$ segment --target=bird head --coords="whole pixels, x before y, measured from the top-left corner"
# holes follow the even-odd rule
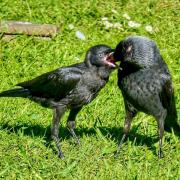
[[[121,41],[116,47],[114,53],[113,52],[113,57],[115,62],[120,61],[122,62],[127,61],[131,61],[132,54],[133,50],[133,45],[130,43],[125,43],[125,41]]]
[[[141,36],[129,36],[118,44],[115,49],[114,54],[113,52],[114,62],[119,61],[122,63],[130,64],[131,65],[135,67],[140,69],[144,68],[148,68],[156,64],[162,63],[161,60],[161,58],[159,50],[156,45],[154,41],[153,41],[148,38]]]
[[[117,65],[115,64],[114,59],[112,55],[113,51],[114,50],[109,47],[110,46],[104,45],[97,45],[92,47],[87,51],[85,62],[89,67],[94,65],[95,66],[100,67],[104,66],[109,68],[111,69],[116,68]]]

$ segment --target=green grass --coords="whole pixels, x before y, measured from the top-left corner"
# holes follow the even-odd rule
[[[134,119],[132,129],[120,155],[116,160],[113,156],[113,152],[116,150],[118,141],[122,134],[122,130],[124,119],[124,106],[122,96],[117,86],[117,72],[113,72],[109,82],[94,101],[82,109],[77,118],[77,133],[80,137],[81,143],[80,147],[76,146],[70,136],[66,128],[67,111],[62,121],[62,125],[60,132],[62,139],[62,148],[66,157],[61,161],[56,154],[55,144],[51,142],[50,135],[50,128],[52,116],[52,111],[44,108],[28,100],[17,98],[0,98],[0,177],[6,179],[102,179],[179,179],[180,175],[179,161],[180,157],[180,139],[172,134],[165,133],[164,140],[164,150],[165,158],[159,160],[157,157],[158,142],[157,133],[157,125],[154,118],[141,113]],[[76,1],[72,0],[62,1],[56,0],[52,1],[44,0],[14,1],[2,0],[0,4],[1,9],[0,14],[0,19],[4,19],[26,21],[30,21],[38,23],[50,23],[58,25],[62,31],[57,36],[50,41],[41,40],[34,37],[18,36],[9,42],[0,41],[1,45],[0,54],[0,91],[12,88],[16,83],[33,78],[43,73],[59,67],[83,61],[86,52],[88,48],[94,45],[103,43],[115,47],[118,42],[126,36],[134,34],[147,36],[156,41],[167,64],[172,74],[175,90],[175,95],[178,115],[180,118],[180,84],[179,29],[179,23],[180,5],[178,0],[150,0],[146,1],[138,0],[123,0],[119,1],[107,0],[97,0]],[[113,23],[119,22],[123,25],[123,29],[106,29],[102,23],[101,17],[108,17],[109,21]],[[130,28],[126,19],[122,15],[127,12],[132,20],[141,23],[141,27],[137,28]],[[78,30],[82,32],[87,36],[85,42],[75,37],[75,32]],[[151,25],[154,29],[154,33],[149,33],[143,28],[147,25]],[[68,28],[69,24],[73,24],[75,28],[71,30]]]

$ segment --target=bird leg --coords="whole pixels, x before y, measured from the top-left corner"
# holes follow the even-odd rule
[[[75,140],[78,145],[80,145],[80,141],[76,134],[74,130],[75,128],[75,121],[69,121],[67,122],[67,126],[69,130],[69,132],[70,132],[72,136]]]
[[[124,125],[123,132],[124,133],[122,137],[118,146],[118,148],[115,154],[115,156],[116,158],[119,154],[122,148],[122,145],[129,132],[131,125],[131,123],[134,116],[135,118],[136,112],[131,112],[127,110],[126,111],[126,116]]]
[[[164,156],[162,149],[163,144],[162,143],[163,136],[164,132],[164,121],[166,117],[167,113],[166,111],[162,111],[164,112],[162,113],[160,118],[157,118],[158,123],[158,127],[159,141],[159,145],[158,156],[159,158],[163,158]]]
[[[81,109],[83,107],[78,107],[80,108],[75,108],[71,109],[68,119],[67,124],[67,126],[72,136],[75,140],[78,145],[80,145],[80,141],[76,134],[74,130],[76,126],[75,121],[75,119],[78,113]]]
[[[61,148],[59,136],[59,124],[60,120],[64,113],[66,108],[63,106],[57,106],[59,107],[55,107],[53,115],[52,125],[51,132],[51,136],[54,141],[55,141],[58,151],[58,156],[59,158],[63,158],[64,156],[62,151]]]

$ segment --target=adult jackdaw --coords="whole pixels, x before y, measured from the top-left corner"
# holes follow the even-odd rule
[[[171,75],[166,64],[163,59],[155,42],[145,37],[137,36],[130,36],[124,40],[119,43],[116,48],[113,56],[116,61],[120,61],[120,67],[123,69],[118,71],[118,85],[121,90],[124,99],[125,109],[126,114],[124,126],[124,134],[120,142],[119,147],[117,153],[120,151],[122,144],[128,133],[130,129],[131,123],[133,119],[136,115],[139,110],[150,115],[154,116],[157,121],[158,125],[159,139],[159,149],[158,154],[159,158],[163,158],[162,145],[162,140],[164,129],[170,132],[172,128],[175,134],[180,134],[180,127],[177,122],[177,115],[175,103],[174,92]]]
[[[63,153],[61,149],[59,134],[59,123],[64,113],[68,109],[70,109],[70,113],[67,122],[67,127],[69,128],[70,132],[79,144],[79,140],[76,135],[74,131],[75,127],[75,119],[78,113],[83,106],[91,102],[98,94],[101,89],[105,86],[109,79],[109,75],[116,66],[112,60],[110,54],[112,53],[112,49],[106,45],[97,45],[90,48],[87,52],[84,62],[65,67],[62,67],[50,72],[41,75],[29,81],[23,82],[16,85],[21,87],[19,88],[12,89],[0,93],[0,97],[19,97],[28,98],[31,100],[41,104],[44,107],[52,108],[54,111],[52,123],[51,135],[56,144],[58,151],[58,156],[62,158],[63,157]]]

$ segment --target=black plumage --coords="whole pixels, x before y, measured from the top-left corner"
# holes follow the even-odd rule
[[[61,118],[66,110],[70,108],[70,113],[68,118],[67,125],[71,133],[79,144],[79,140],[74,132],[75,124],[75,120],[76,116],[83,106],[87,104],[93,100],[97,96],[99,92],[105,85],[108,82],[110,74],[115,67],[114,63],[110,57],[112,50],[109,46],[103,45],[98,45],[89,49],[86,55],[85,61],[81,63],[72,65],[67,67],[62,67],[50,72],[43,74],[36,78],[29,81],[23,82],[16,85],[21,87],[6,91],[0,93],[0,97],[19,97],[28,98],[31,100],[41,104],[44,107],[53,108],[54,112],[52,123],[52,132],[51,130],[52,137],[56,143],[58,149],[58,153],[59,157],[63,157],[59,140],[59,123]]]
[[[160,158],[163,157],[162,146],[162,140],[164,129],[170,132],[172,128],[175,134],[180,135],[180,127],[177,122],[177,113],[175,104],[174,91],[172,83],[172,79],[170,73],[166,64],[163,59],[155,42],[145,37],[137,36],[130,36],[118,44],[113,55],[116,61],[121,61],[120,66],[123,69],[118,71],[118,85],[121,90],[124,99],[125,109],[126,114],[124,128],[124,134],[119,145],[119,151],[121,147],[124,140],[129,132],[132,120],[136,116],[137,112],[141,111],[150,115],[154,116],[157,121],[158,125],[159,139],[159,146],[160,146],[158,154]]]

